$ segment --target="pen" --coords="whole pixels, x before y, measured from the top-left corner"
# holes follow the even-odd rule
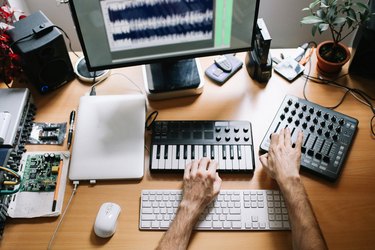
[[[73,110],[70,114],[70,126],[68,134],[68,143],[67,141],[68,149],[69,149],[71,145],[73,133],[74,122],[75,118],[75,110]]]
[[[56,184],[54,193],[54,197],[52,207],[52,212],[54,212],[56,208],[58,196],[59,189],[61,176],[62,173],[61,173],[63,165],[63,161],[61,158],[60,160],[58,172]]]

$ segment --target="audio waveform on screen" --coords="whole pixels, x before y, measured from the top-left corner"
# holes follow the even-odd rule
[[[112,0],[101,1],[102,10],[109,42],[112,51],[117,50],[171,44],[192,41],[199,41],[212,39],[213,35],[213,0],[128,0],[126,1]]]

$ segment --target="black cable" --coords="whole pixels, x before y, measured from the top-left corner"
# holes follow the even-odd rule
[[[55,27],[61,31],[62,31],[66,38],[67,38],[70,50],[71,50],[71,53],[72,51],[74,55],[78,58],[80,57],[79,55],[75,53],[75,52],[72,48],[72,44],[70,39],[66,32],[61,28],[59,26],[53,25],[53,27]]]
[[[35,35],[36,34],[32,33],[30,34],[29,34],[16,40],[9,45],[10,49],[11,48],[17,43],[21,41],[31,37]]]
[[[360,102],[369,106],[373,114],[372,118],[370,120],[370,127],[373,137],[375,137],[375,124],[373,125],[375,117],[375,108],[371,101],[371,100],[375,100],[375,98],[374,98],[366,93],[362,90],[345,86],[338,83],[336,81],[341,78],[348,75],[349,74],[344,74],[338,77],[333,80],[325,79],[323,78],[310,76],[311,66],[311,60],[309,60],[309,70],[308,74],[303,76],[306,78],[303,89],[303,95],[306,100],[309,101],[306,95],[306,87],[308,80],[318,84],[324,84],[345,89],[345,93],[344,94],[336,105],[330,107],[326,107],[324,108],[334,109],[340,106],[344,101],[346,97],[349,93],[353,95],[357,98],[361,100]]]
[[[91,88],[90,95],[91,96],[95,96],[96,94],[95,86],[96,76],[96,71],[94,71],[94,75],[92,84],[93,84]]]

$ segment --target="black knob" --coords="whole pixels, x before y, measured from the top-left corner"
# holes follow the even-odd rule
[[[324,119],[328,120],[329,118],[329,114],[327,113],[325,113],[323,117],[324,117]]]
[[[295,109],[291,111],[291,114],[294,116],[296,114],[296,110]]]
[[[293,103],[292,100],[293,99],[289,99],[287,103],[288,103],[289,106]]]
[[[306,111],[307,107],[306,105],[303,105],[302,108],[303,111]]]
[[[305,130],[307,126],[307,123],[305,121],[302,125],[302,126]]]
[[[307,115],[305,119],[308,121],[310,121],[311,120],[311,116],[309,114],[308,117]]]
[[[229,126],[228,128],[227,126],[225,129],[225,133],[226,131],[228,133],[230,130]]]
[[[248,128],[243,128],[243,130],[246,134],[249,130]]]
[[[320,127],[317,131],[318,134],[321,135],[323,131],[322,130]]]
[[[286,114],[289,110],[289,108],[287,107],[286,108],[285,106],[284,111]]]
[[[315,126],[313,125],[311,125],[309,129],[310,129],[311,133],[312,132],[315,130]]]
[[[303,112],[300,112],[298,115],[298,116],[301,120],[303,117]]]
[[[331,132],[327,131],[326,130],[325,135],[328,139],[330,137],[330,133]]]
[[[332,122],[336,122],[337,119],[336,116],[332,116],[331,119]]]
[[[312,106],[309,110],[309,111],[312,115],[314,112],[314,108]]]
[[[341,133],[341,126],[339,126],[335,129],[337,133]]]
[[[225,140],[228,142],[230,139],[231,138],[227,136],[226,138],[225,136]]]
[[[297,121],[296,119],[295,124],[297,127],[300,123],[300,121],[298,120]]]
[[[337,141],[338,139],[338,134],[334,134],[332,137],[334,141]]]
[[[318,119],[316,118],[313,119],[314,124],[317,124],[318,123]]]
[[[235,127],[234,130],[235,133],[238,133],[239,132],[239,128],[237,127]]]
[[[285,119],[285,115],[283,114],[281,114],[280,117],[281,120],[284,120]]]
[[[216,132],[220,132],[221,130],[221,128],[220,127],[216,127],[215,130]]]
[[[339,122],[340,125],[344,125],[344,119],[340,119]]]
[[[245,141],[249,141],[249,137],[247,136],[245,136],[244,139]]]
[[[330,123],[328,126],[328,127],[331,131],[333,128],[333,123]]]
[[[240,139],[240,137],[236,136],[235,139],[235,141],[239,141]]]
[[[294,106],[296,107],[294,108],[299,108],[300,105],[297,101]]]
[[[325,127],[326,124],[325,121],[323,121],[319,124],[323,127]]]
[[[293,120],[293,119],[290,115],[290,118],[289,116],[287,120],[290,124]]]
[[[216,136],[216,141],[220,141],[221,140],[221,136]]]
[[[318,110],[316,114],[318,114],[316,115],[320,117],[322,112],[321,110]]]

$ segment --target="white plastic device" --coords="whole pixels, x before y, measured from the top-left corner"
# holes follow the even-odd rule
[[[105,238],[110,237],[115,233],[117,225],[118,218],[121,211],[121,209],[119,205],[115,203],[109,202],[107,202],[102,204],[97,214],[94,226],[94,231],[96,235],[102,238]]]

